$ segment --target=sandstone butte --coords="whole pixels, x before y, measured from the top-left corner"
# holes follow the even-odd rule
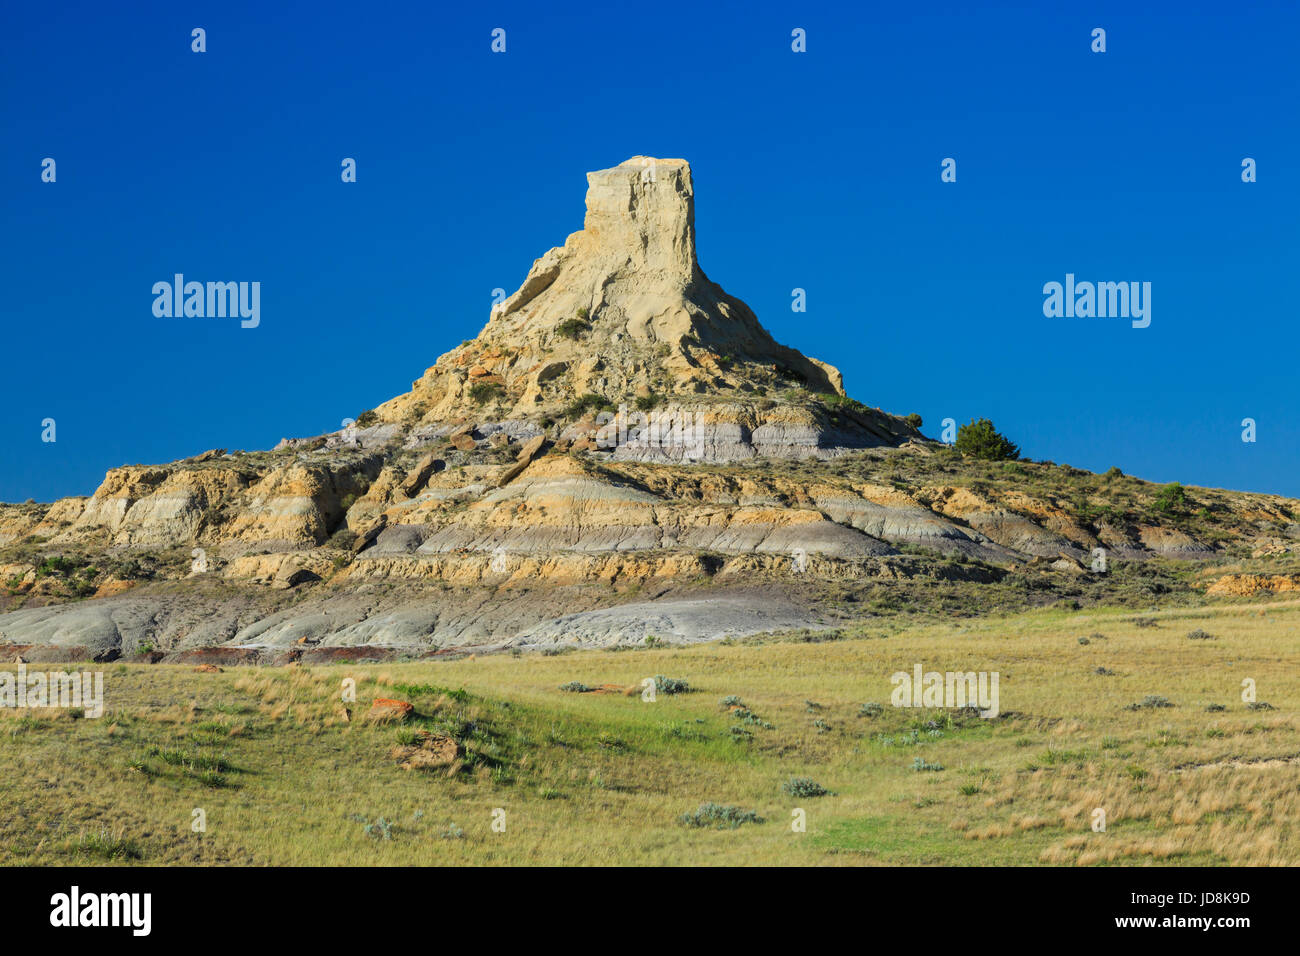
[[[1196,561],[1208,568],[1245,556],[1285,562],[1300,534],[1294,499],[1190,488],[1197,516],[1159,514],[1147,506],[1157,489],[1135,479],[1097,476],[1047,463],[1023,463],[1013,473],[966,461],[898,417],[848,398],[838,369],[775,341],[745,304],[708,279],[697,261],[692,171],[687,161],[641,157],[589,174],[584,227],[534,262],[517,291],[494,307],[480,335],[443,355],[405,392],[358,416],[350,428],[252,453],[214,450],[172,464],[113,468],[92,496],[0,506],[0,647],[34,660],[138,655],[208,663],[376,658],[557,645],[695,641],[836,624],[868,614],[863,597],[897,603],[896,589],[920,582],[902,600],[967,585],[1072,594],[1099,547],[1114,562]],[[1238,575],[1216,593],[1276,587],[1273,578]]]

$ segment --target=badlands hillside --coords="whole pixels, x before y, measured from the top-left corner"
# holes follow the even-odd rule
[[[1300,588],[1300,501],[1272,496],[1148,484],[1113,469],[1103,476],[1048,462],[973,460],[923,436],[909,421],[848,398],[839,370],[774,341],[749,308],[707,278],[696,259],[692,170],[683,160],[639,158],[588,175],[585,226],[535,262],[517,291],[496,306],[480,335],[441,356],[412,387],[334,434],[290,440],[261,453],[214,450],[171,464],[114,468],[90,497],[0,506],[0,645],[28,660],[133,657],[265,662],[410,657],[509,648],[690,642],[776,631],[816,634],[871,616],[979,613],[1064,602],[1065,606],[1195,603]]]

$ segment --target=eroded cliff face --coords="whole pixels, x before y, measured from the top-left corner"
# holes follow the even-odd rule
[[[442,356],[408,392],[376,409],[382,420],[436,422],[464,414],[484,397],[507,418],[558,417],[576,398],[595,394],[615,405],[655,396],[705,405],[710,398],[732,405],[734,415],[753,417],[763,395],[796,388],[815,394],[844,396],[839,370],[775,342],[747,306],[707,278],[696,259],[693,185],[690,167],[684,160],[635,157],[618,166],[588,174],[585,226],[536,261],[519,289],[495,308],[479,337]],[[913,435],[904,424],[897,423],[863,439],[870,445]]]
[[[478,338],[443,355],[413,387],[339,433],[282,441],[273,451],[248,453],[215,450],[174,464],[113,469],[92,496],[0,507],[0,639],[26,654],[128,654],[146,645],[174,653],[216,646],[246,650],[358,647],[415,649],[660,640],[700,640],[781,628],[828,626],[873,589],[922,580],[937,589],[1013,579],[1045,591],[1088,575],[1098,548],[1113,562],[1290,555],[1300,532],[1292,499],[1195,489],[1184,515],[1154,512],[1155,488],[1143,482],[1030,462],[1004,473],[925,440],[906,421],[846,398],[839,371],[775,342],[747,307],[708,279],[696,260],[693,181],[686,161],[636,158],[590,175],[584,228],[536,261],[519,289],[496,308]],[[1237,593],[1252,576],[1241,574],[1215,593]]]
[[[1249,555],[1284,563],[1297,549],[1296,501],[1191,488],[1195,511],[1168,519],[1151,517],[1157,488],[1135,479],[1085,475],[1047,464],[1022,463],[1023,478],[1011,487],[990,485],[987,466],[925,444],[873,449],[828,460],[753,459],[731,465],[643,462],[543,434],[515,437],[486,424],[411,445],[408,432],[362,428],[351,443],[313,445],[112,472],[93,496],[43,505],[0,505],[0,575],[11,611],[0,615],[0,640],[25,657],[129,654],[146,646],[182,656],[216,645],[258,658],[361,647],[376,655],[469,648],[704,639],[788,628],[834,626],[902,593],[905,602],[970,585],[1052,596],[1105,591],[1107,578],[1089,570],[1097,549],[1105,549],[1112,574],[1128,565],[1168,559],[1217,563]],[[1239,574],[1210,594],[1241,594],[1245,582],[1282,580],[1277,575]]]

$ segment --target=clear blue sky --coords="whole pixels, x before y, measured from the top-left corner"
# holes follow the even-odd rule
[[[534,259],[582,225],[585,173],[639,153],[690,159],[695,173],[700,260],[710,277],[750,304],[776,338],[841,367],[850,395],[897,413],[920,412],[933,436],[942,418],[991,417],[1030,457],[1171,481],[1300,495],[1295,268],[1300,247],[1300,74],[1295,53],[1300,20],[1295,3],[792,4],[474,4],[221,3],[5,4],[0,19],[0,211],[5,349],[0,389],[0,501],[91,493],[109,466],[174,460],[213,447],[265,449],[284,436],[317,434],[407,388],[439,354],[481,329],[496,286],[514,291]],[[234,320],[154,319],[151,286],[179,271],[191,279],[261,281],[261,327],[245,330]],[[1082,279],[1151,281],[1153,322],[1044,318],[1042,286],[1070,272]],[[358,183],[340,183],[342,157],[358,159]],[[808,290],[808,313],[790,312],[792,288]],[[958,182],[940,183],[942,158],[958,160]],[[489,52],[492,28],[507,29],[507,53]],[[1242,158],[1258,160],[1258,183],[1241,183]],[[208,52],[191,53],[190,30],[206,28]],[[807,30],[808,53],[790,52],[792,28]],[[1090,52],[1092,28],[1107,29],[1107,53]],[[57,419],[57,443],[41,443],[41,419]],[[40,182],[42,158],[57,160],[57,183]],[[1240,441],[1242,418],[1258,421],[1257,443]]]

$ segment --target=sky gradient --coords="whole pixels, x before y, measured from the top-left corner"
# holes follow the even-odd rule
[[[851,396],[896,414],[920,413],[936,438],[943,418],[989,417],[1032,458],[1163,481],[1300,495],[1295,266],[1300,249],[1300,75],[1294,51],[1300,16],[1294,3],[1047,4],[921,5],[693,4],[686,13],[658,5],[495,4],[478,10],[435,5],[141,4],[122,9],[9,3],[0,15],[0,198],[5,358],[0,393],[0,501],[91,493],[111,466],[172,461],[213,447],[267,449],[282,437],[318,434],[408,388],[439,355],[482,329],[495,286],[514,292],[535,259],[582,226],[585,173],[639,154],[688,158],[694,171],[699,259],[709,277],[749,304],[776,339],[840,367]],[[194,280],[261,281],[261,326],[242,330],[237,319],[155,319],[151,286],[180,272]],[[1081,280],[1151,282],[1153,322],[1044,317],[1042,286],[1069,273]],[[340,182],[342,158],[357,159],[358,182]],[[792,288],[807,289],[807,314],[790,311]],[[207,30],[207,53],[191,53],[191,28]],[[957,159],[957,182],[939,181],[943,158]],[[1241,182],[1242,158],[1257,160],[1258,182]],[[1092,28],[1107,30],[1107,52],[1090,51]],[[505,54],[489,50],[494,27],[508,31]],[[794,27],[807,30],[807,53],[790,51]],[[57,182],[41,182],[42,158],[57,160]],[[40,441],[44,418],[57,420],[57,443]],[[1245,417],[1257,421],[1258,441],[1240,440]]]

